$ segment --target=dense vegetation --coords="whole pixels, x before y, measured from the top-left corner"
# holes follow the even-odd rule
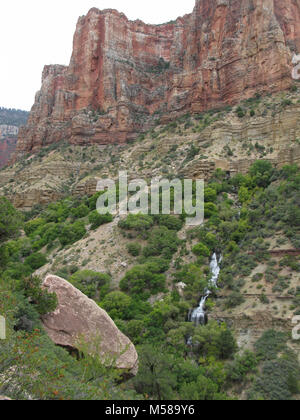
[[[136,263],[124,275],[117,289],[108,273],[98,273],[75,266],[65,265],[62,275],[107,311],[120,328],[135,344],[140,358],[140,370],[135,378],[122,385],[118,384],[118,372],[103,367],[100,360],[94,359],[85,353],[85,359],[75,360],[64,350],[54,346],[42,331],[39,316],[52,310],[56,305],[56,298],[41,290],[40,281],[34,274],[35,270],[44,265],[51,250],[70,246],[89,234],[90,230],[112,221],[112,215],[100,216],[94,211],[97,196],[82,199],[68,198],[44,208],[36,208],[22,216],[3,198],[0,202],[0,313],[8,315],[9,338],[0,345],[0,392],[16,398],[66,399],[125,398],[204,400],[234,399],[241,397],[251,399],[292,399],[299,391],[300,370],[296,355],[287,343],[292,340],[288,331],[267,330],[250,351],[238,352],[234,330],[225,323],[214,321],[211,316],[207,325],[197,326],[187,321],[188,311],[196,305],[210,282],[209,260],[213,252],[223,253],[222,270],[219,285],[221,290],[215,290],[206,304],[211,315],[215,306],[229,313],[244,303],[243,288],[246,280],[261,263],[267,266],[267,273],[254,275],[251,282],[261,296],[261,304],[268,304],[264,281],[272,286],[274,293],[287,291],[292,298],[292,310],[295,315],[300,313],[300,289],[291,287],[291,277],[280,275],[282,266],[291,272],[300,273],[299,259],[290,256],[281,258],[279,268],[269,252],[270,240],[279,234],[279,241],[290,241],[293,247],[300,249],[300,172],[296,166],[287,166],[277,171],[268,161],[257,161],[246,175],[237,175],[230,179],[222,170],[217,170],[205,190],[205,225],[187,231],[187,239],[179,239],[178,233],[184,225],[184,217],[169,216],[131,215],[119,222],[118,230],[127,241],[127,250]],[[176,286],[179,281],[187,285],[181,294]],[[33,384],[32,375],[38,378]]]
[[[28,116],[30,114],[26,111],[19,110],[13,109],[9,109],[1,107],[0,108],[0,125],[10,125],[19,127],[25,125],[27,122]]]

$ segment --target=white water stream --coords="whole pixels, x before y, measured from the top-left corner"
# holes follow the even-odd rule
[[[191,312],[190,318],[189,320],[197,325],[205,325],[206,321],[206,313],[205,308],[206,302],[208,298],[211,294],[211,290],[206,290],[204,296],[202,297],[198,307]],[[215,289],[217,286],[218,280],[220,273],[220,264],[222,261],[222,257],[218,260],[217,254],[215,252],[210,263],[210,268],[212,275],[212,277],[210,281],[211,287],[212,285]]]

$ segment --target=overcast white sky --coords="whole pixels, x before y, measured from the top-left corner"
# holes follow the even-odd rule
[[[114,8],[126,14],[129,19],[133,20],[138,18],[148,23],[161,23],[172,20],[187,13],[191,12],[195,4],[195,0],[84,0],[1,0],[0,5],[0,14],[1,18],[0,29],[0,106],[29,110],[33,104],[35,94],[40,88],[42,69],[45,64],[69,64],[71,53],[73,36],[78,17],[87,13],[90,8],[97,7],[101,9]]]

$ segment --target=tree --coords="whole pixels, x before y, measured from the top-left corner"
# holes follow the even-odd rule
[[[69,281],[77,288],[83,293],[87,295],[90,299],[97,299],[102,298],[108,293],[111,281],[111,277],[107,274],[96,272],[89,270],[85,270],[81,271],[78,271],[70,277]]]
[[[113,319],[128,319],[129,312],[128,312],[132,304],[132,298],[124,293],[119,291],[115,291],[108,294],[104,298],[101,303],[101,307],[105,309]]]
[[[91,224],[91,228],[92,230],[96,230],[99,227],[104,224],[109,223],[113,221],[113,217],[112,215],[108,213],[104,215],[99,214],[97,210],[94,211],[89,214],[89,221]]]
[[[138,393],[147,394],[153,398],[159,400],[170,400],[174,395],[174,389],[177,383],[177,378],[174,372],[175,361],[173,356],[165,353],[161,348],[147,345],[140,348],[139,352],[140,360],[139,372],[134,381],[135,388]]]
[[[34,253],[25,259],[25,264],[30,266],[32,270],[36,270],[38,269],[47,263],[47,259],[44,254],[38,253]]]
[[[18,233],[20,228],[22,224],[22,216],[5,197],[0,197],[0,243],[5,241],[10,238],[14,237]]]
[[[193,247],[192,252],[197,256],[209,257],[210,255],[210,250],[204,244],[200,243]]]
[[[272,165],[269,161],[263,160],[259,160],[254,163],[250,168],[249,172],[250,174],[254,179],[255,184],[259,186],[260,187],[266,188],[270,184],[272,176],[274,172],[273,166]]]

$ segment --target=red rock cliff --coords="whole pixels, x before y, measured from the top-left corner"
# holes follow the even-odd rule
[[[177,19],[176,23],[155,26],[147,25],[140,21],[130,21],[123,15],[114,10],[91,9],[87,15],[79,19],[74,38],[73,54],[69,66],[46,66],[43,73],[41,90],[37,93],[27,126],[20,130],[16,157],[26,152],[35,151],[45,145],[65,139],[74,144],[106,143],[122,143],[136,137],[138,133],[150,127],[157,115],[172,118],[181,113],[201,111],[210,108],[221,107],[252,96],[257,92],[277,91],[289,87],[292,82],[291,76],[292,58],[294,52],[300,52],[300,0],[197,0],[192,14]]]

